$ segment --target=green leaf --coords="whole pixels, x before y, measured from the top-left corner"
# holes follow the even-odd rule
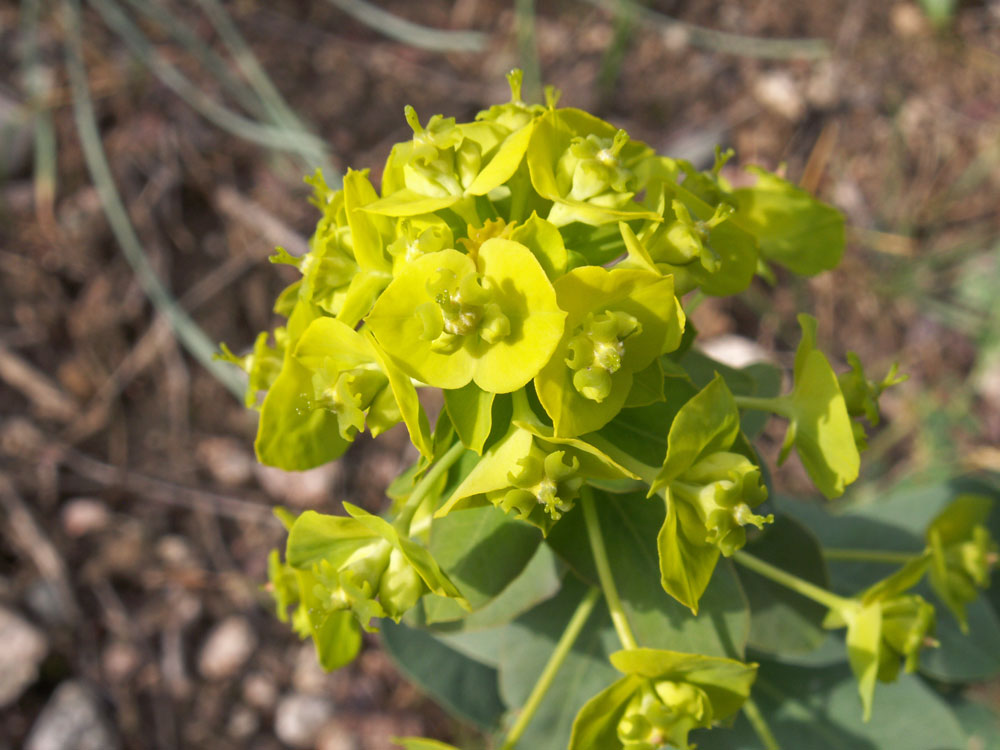
[[[381,642],[386,651],[405,675],[449,711],[484,729],[491,730],[497,726],[504,711],[497,685],[498,674],[495,669],[470,659],[449,648],[425,632],[384,620],[381,629]]]
[[[822,628],[822,621],[826,611],[824,607],[741,566],[735,568],[749,602],[751,614],[749,646],[760,651],[774,655],[778,658],[814,651],[826,640],[827,634]],[[829,579],[821,549],[815,537],[809,529],[788,516],[778,516],[773,524],[769,526],[755,539],[750,540],[745,548],[747,552],[783,570],[824,588],[829,588]]]
[[[430,552],[468,601],[473,610],[480,608],[503,591],[524,569],[541,542],[541,534],[534,527],[515,521],[494,505],[454,512],[445,517],[435,520],[431,530]]]
[[[394,231],[393,223],[385,217],[362,209],[378,201],[379,197],[368,178],[368,171],[349,170],[344,177],[344,204],[350,229],[352,248],[359,265],[363,271],[378,271],[391,273],[391,262],[385,253],[385,237],[391,237]]]
[[[704,542],[704,524],[689,504],[672,500],[668,489],[665,503],[666,511],[664,520],[657,536],[657,545],[661,586],[664,591],[688,608],[696,615],[699,608],[699,602],[711,579],[720,555],[718,547]]]
[[[407,188],[403,188],[364,206],[365,211],[386,216],[399,217],[417,216],[432,213],[453,206],[463,197],[459,194],[436,197],[422,195]]]
[[[498,626],[506,624],[538,604],[554,596],[560,589],[566,568],[547,545],[540,545],[519,575],[496,596],[481,608],[469,613],[463,613],[463,620],[438,624],[434,631],[440,636],[444,636],[445,642],[451,643],[450,638],[493,632]],[[480,655],[474,657],[486,663],[491,663]],[[424,599],[425,606],[435,597],[431,596]],[[492,640],[491,647],[495,652],[496,643]],[[463,652],[462,646],[454,646]]]
[[[742,655],[749,630],[749,614],[745,598],[730,564],[726,562],[718,566],[701,599],[705,611],[715,613],[713,617],[695,617],[688,609],[666,593],[660,583],[660,568],[653,530],[662,527],[665,513],[663,502],[645,499],[641,494],[613,495],[597,492],[595,506],[607,550],[613,576],[618,587],[625,611],[638,642],[653,648],[667,648],[719,656],[738,657]],[[581,511],[575,508],[555,526],[545,541],[583,578],[597,586],[598,580]]]
[[[732,193],[738,207],[734,220],[758,239],[762,256],[801,275],[813,275],[838,266],[846,243],[843,214],[832,207],[819,201],[795,185],[760,168],[749,168],[759,177],[755,187],[738,189]]]

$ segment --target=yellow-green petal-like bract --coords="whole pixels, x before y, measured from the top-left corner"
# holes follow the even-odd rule
[[[476,259],[451,248],[422,256],[406,266],[381,295],[366,320],[381,347],[407,374],[429,385],[447,389],[461,388],[473,380],[483,390],[502,394],[519,389],[531,380],[550,358],[562,334],[566,314],[557,305],[555,291],[535,256],[523,244],[495,237],[484,242],[478,249]]]

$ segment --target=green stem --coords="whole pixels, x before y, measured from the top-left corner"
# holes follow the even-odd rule
[[[769,412],[788,418],[791,416],[791,412],[789,402],[787,397],[778,397],[768,398],[734,395],[734,399],[738,408]]]
[[[742,709],[746,717],[758,738],[762,743],[766,750],[780,750],[780,746],[773,734],[765,718],[752,698],[748,697],[744,703]]]
[[[920,554],[880,550],[853,549],[841,548],[822,548],[823,555],[828,560],[859,562],[869,562],[891,564],[906,564],[921,556]]]
[[[842,597],[774,566],[740,549],[733,554],[733,559],[741,565],[794,591],[832,610],[841,610],[851,606],[852,600]]]
[[[396,528],[408,531],[414,515],[422,502],[443,474],[449,470],[466,449],[462,442],[458,441],[435,463],[417,484],[401,509],[393,523]]]
[[[516,720],[501,746],[500,750],[513,750],[525,730],[537,711],[558,672],[583,628],[601,592],[592,587],[578,605]]]
[[[638,644],[631,630],[616,587],[610,567],[594,503],[593,490],[588,486],[581,487],[581,502],[589,540],[601,585],[615,630],[624,649],[637,649]]]

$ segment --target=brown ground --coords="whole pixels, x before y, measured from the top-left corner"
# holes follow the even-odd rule
[[[278,748],[295,733],[286,723],[336,708],[317,741],[300,725],[304,746],[382,750],[392,734],[426,734],[461,742],[457,727],[397,677],[380,653],[369,648],[355,666],[327,678],[317,671],[308,649],[272,616],[261,586],[268,553],[283,537],[268,508],[275,503],[332,511],[345,497],[377,509],[383,487],[403,463],[405,434],[357,444],[344,464],[294,477],[263,470],[252,462],[254,418],[184,352],[157,318],[110,233],[79,148],[65,72],[59,16],[46,10],[41,21],[41,63],[51,82],[47,100],[57,133],[58,177],[53,196],[31,178],[30,128],[0,141],[10,173],[0,185],[0,501],[0,610],[32,622],[40,676],[0,714],[0,750],[21,746],[56,687],[73,677],[87,684],[112,736],[125,748]],[[605,11],[567,0],[539,3],[536,36],[545,80],[563,89],[563,103],[593,110],[668,153],[703,160],[717,141],[736,147],[738,163],[779,167],[846,211],[853,231],[841,269],[808,282],[790,279],[777,291],[760,284],[738,300],[703,303],[695,318],[705,336],[736,333],[755,339],[784,363],[797,338],[795,311],[815,311],[824,345],[838,363],[851,348],[880,373],[895,358],[912,379],[884,400],[889,424],[872,442],[870,481],[1000,465],[1000,2],[963,2],[951,28],[934,31],[914,3],[659,0],[649,5],[691,24],[767,38],[810,37],[828,40],[830,55],[820,60],[763,60],[691,49],[682,30],[663,31],[646,22],[628,39],[615,76],[615,26]],[[208,123],[148,72],[89,7],[84,13],[85,51],[104,144],[133,223],[155,268],[212,339],[240,349],[272,322],[269,303],[295,272],[263,262],[274,246],[309,234],[314,219],[299,163],[241,140]],[[239,1],[226,5],[277,87],[330,144],[338,168],[372,166],[375,173],[392,143],[408,136],[401,106],[465,118],[507,96],[503,73],[518,62],[514,12],[497,0],[420,3],[423,24],[488,31],[487,53],[438,55],[384,39],[327,3]],[[0,117],[16,122],[10,103],[28,104],[16,65],[23,43],[16,6],[0,7]],[[206,71],[156,25],[142,25],[164,54],[213,96],[233,107]],[[196,3],[168,2],[191,30],[224,50]],[[208,638],[219,625],[244,652],[229,653]],[[793,492],[804,485],[794,465],[778,477]],[[414,18],[416,5],[399,1],[382,4]]]

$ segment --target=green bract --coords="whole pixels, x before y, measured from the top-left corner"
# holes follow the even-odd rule
[[[985,525],[994,503],[988,498],[974,495],[960,495],[934,519],[927,530],[926,537],[931,556],[930,581],[935,592],[957,618],[964,633],[968,630],[966,606],[977,598],[979,589],[988,589],[991,569],[998,557],[998,546]]]
[[[936,645],[931,637],[935,624],[935,609],[920,596],[905,593],[919,582],[927,568],[928,560],[920,556],[896,573],[866,590],[854,599],[846,600],[841,606],[831,609],[824,622],[826,628],[847,627],[847,646],[850,666],[858,682],[865,720],[871,715],[876,680],[890,683],[897,678],[902,658],[907,672],[915,671],[919,662],[919,653],[926,645]]]
[[[348,170],[341,189],[332,189],[319,173],[309,179],[321,215],[304,257],[279,250],[274,260],[296,266],[302,277],[282,292],[273,310],[287,320],[240,358],[225,348],[223,356],[249,373],[246,405],[261,408],[255,448],[260,461],[287,470],[305,470],[342,456],[363,430],[377,436],[403,422],[420,457],[392,483],[383,516],[343,503],[347,515],[278,513],[289,531],[285,553],[272,552],[267,567],[278,616],[314,643],[323,668],[338,668],[357,656],[364,632],[382,620],[381,641],[410,675],[455,712],[492,730],[508,715],[502,750],[567,747],[576,750],[689,749],[690,737],[744,711],[768,747],[766,720],[750,697],[758,666],[741,662],[748,644],[763,653],[786,636],[805,651],[823,640],[821,625],[847,628],[847,654],[868,716],[875,683],[914,669],[934,627],[934,608],[911,590],[929,570],[931,586],[965,627],[967,606],[985,586],[998,550],[987,529],[988,500],[963,496],[929,524],[924,551],[902,554],[903,568],[850,600],[825,590],[821,551],[805,529],[765,511],[768,472],[748,438],[762,432],[768,412],[788,420],[779,463],[794,448],[820,494],[837,498],[857,478],[865,434],[858,418],[877,426],[879,394],[899,380],[893,368],[880,382],[870,381],[856,355],[848,355],[850,371],[837,375],[817,345],[817,321],[804,313],[790,391],[780,396],[781,371],[764,363],[737,370],[706,357],[686,313],[706,295],[740,295],[759,275],[776,282],[768,262],[808,275],[835,266],[844,248],[842,216],[787,181],[759,170],[755,186],[733,190],[723,171],[733,152],[719,150],[710,170],[657,153],[616,127],[581,110],[522,101],[520,71],[510,74],[511,101],[484,109],[472,123],[404,109],[413,137],[393,147],[376,186],[366,171]],[[779,585],[821,604],[821,612],[791,605]],[[410,750],[451,747],[416,737],[397,741]],[[740,577],[720,555],[753,572]],[[840,550],[843,560],[858,560],[858,550]]]
[[[674,295],[673,279],[644,271],[584,266],[559,277],[554,284],[559,306],[567,312],[565,331],[553,355],[536,376],[534,385],[540,402],[553,422],[556,436],[574,436],[597,430],[613,418],[624,405],[631,391],[634,374],[650,365],[659,355],[678,346],[684,323],[684,315]]]
[[[590,445],[580,440],[556,437],[534,424],[514,421],[509,433],[486,453],[437,513],[438,518],[463,507],[474,507],[476,499],[486,500],[547,532],[564,514],[571,510],[586,479],[617,479],[636,476]]]
[[[575,721],[569,746],[570,750],[588,750],[592,748],[631,750],[657,750],[667,744],[680,750],[689,750],[688,735],[692,729],[708,727],[733,715],[747,698],[756,675],[757,664],[745,664],[734,660],[653,649],[634,649],[611,654],[611,662],[625,676],[597,695],[582,708]]]
[[[495,392],[511,392],[525,385],[549,359],[562,333],[566,313],[558,308],[554,291],[540,264],[524,245],[510,240],[490,238],[477,249],[477,259],[453,249],[425,255],[407,265],[382,294],[365,320],[383,347],[405,372],[429,385],[448,389],[461,388],[473,380],[482,389]]]
[[[699,600],[709,582],[720,552],[729,556],[746,542],[745,525],[750,524],[760,528],[774,517],[755,515],[751,510],[768,497],[759,470],[747,457],[731,451],[739,433],[739,417],[735,401],[721,376],[717,377],[680,408],[670,428],[664,462],[650,486],[649,495],[660,492],[666,504],[666,516],[658,537],[661,580],[664,590],[697,614]]]

